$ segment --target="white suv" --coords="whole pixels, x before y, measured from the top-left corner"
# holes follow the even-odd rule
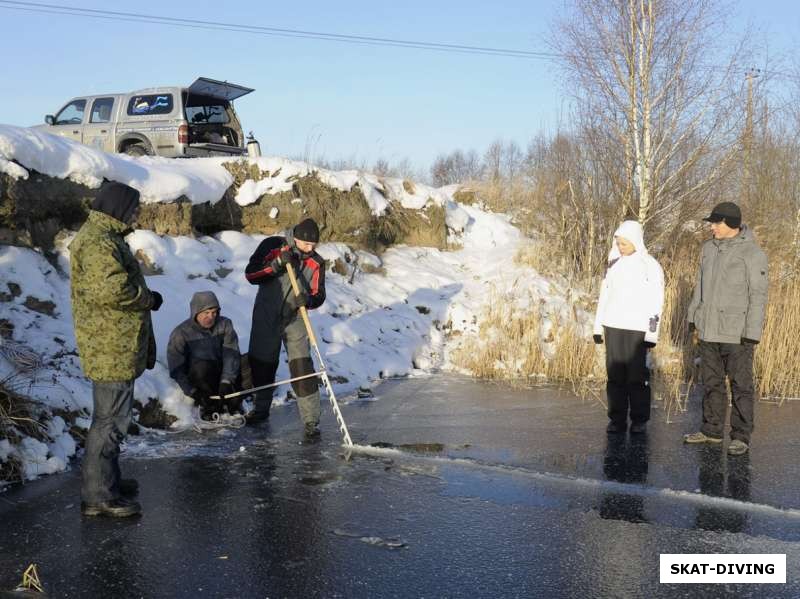
[[[122,152],[135,156],[152,155],[174,157],[243,155],[246,151],[243,130],[233,106],[233,100],[250,93],[253,89],[205,78],[199,78],[189,87],[161,87],[145,89],[126,94],[107,94],[77,97],[71,100],[54,115],[46,115],[45,124],[35,127],[50,133],[60,135],[107,152]]]

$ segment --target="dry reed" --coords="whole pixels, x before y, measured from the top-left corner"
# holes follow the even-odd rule
[[[565,272],[562,278],[573,291],[570,301],[573,306],[569,314],[545,314],[543,303],[530,296],[526,309],[515,309],[495,290],[474,337],[465,341],[452,355],[453,362],[481,379],[533,380],[569,383],[580,397],[593,396],[601,400],[605,376],[602,347],[595,347],[578,317],[580,308],[592,313],[596,299],[592,293],[574,291],[579,287],[592,288],[587,282],[578,283]],[[688,332],[687,313],[695,282],[699,244],[684,244],[661,258],[665,273],[665,296],[659,342],[651,356],[652,383],[655,399],[662,401],[667,422],[686,409],[689,396],[698,381],[696,347]],[[800,354],[800,280],[786,264],[771,265],[772,277],[762,339],[755,353],[754,372],[760,400],[780,403],[787,400],[800,400],[800,370],[793,367],[795,357]],[[522,248],[517,260],[537,270],[545,270],[557,258],[545,247],[536,245]]]
[[[480,322],[477,334],[465,340],[450,356],[454,364],[469,371],[476,377],[486,379],[564,382],[570,383],[598,377],[596,354],[593,344],[586,337],[576,317],[576,307],[572,307],[570,318],[558,313],[545,313],[544,305],[535,297],[529,295],[526,309],[520,309],[518,304],[510,303],[493,290],[486,312]]]
[[[794,274],[771,281],[763,334],[755,354],[755,374],[759,396],[762,400],[780,403],[787,400],[800,400],[800,371],[795,366],[797,357],[800,353],[800,282]]]

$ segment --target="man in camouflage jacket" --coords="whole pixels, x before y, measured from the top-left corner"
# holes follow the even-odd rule
[[[136,494],[139,485],[133,479],[121,479],[118,460],[119,448],[131,422],[134,380],[155,364],[155,346],[150,311],[158,309],[163,301],[160,294],[149,290],[137,262],[125,241],[139,208],[139,192],[126,185],[109,181],[104,184],[91,206],[88,218],[69,246],[71,262],[71,297],[76,340],[83,371],[93,384],[93,410],[92,423],[88,433],[82,467],[82,512],[87,515],[130,516],[140,512],[140,505],[124,496]]]

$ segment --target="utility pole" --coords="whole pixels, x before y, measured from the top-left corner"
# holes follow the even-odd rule
[[[746,205],[752,209],[751,205],[753,181],[752,159],[753,139],[754,135],[753,118],[754,109],[753,104],[753,81],[760,76],[761,69],[752,68],[747,71],[745,75],[747,82],[746,118],[743,136],[743,149],[744,159],[743,178],[744,196]]]

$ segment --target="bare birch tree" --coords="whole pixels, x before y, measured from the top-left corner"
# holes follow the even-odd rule
[[[737,62],[743,51],[741,42],[726,53],[730,58],[723,60],[720,45],[725,23],[724,13],[715,0],[571,0],[572,10],[554,26],[550,41],[561,57],[579,113],[593,124],[589,143],[602,158],[623,216],[635,216],[641,223],[667,216],[689,216],[732,165],[739,149],[737,135],[740,130],[743,71]]]

